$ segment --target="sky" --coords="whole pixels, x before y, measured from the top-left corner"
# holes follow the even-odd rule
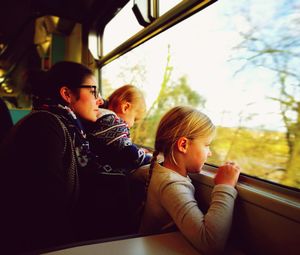
[[[116,74],[124,72],[124,66],[139,64],[145,66],[147,71],[145,79],[135,84],[144,90],[148,108],[157,96],[162,79],[168,51],[168,45],[170,45],[171,64],[173,67],[172,78],[175,82],[182,76],[186,76],[190,87],[206,99],[206,105],[203,111],[207,113],[217,125],[230,126],[237,126],[240,120],[238,116],[243,116],[243,125],[252,128],[261,128],[284,131],[284,127],[279,113],[280,109],[279,104],[268,97],[278,97],[279,90],[273,83],[275,78],[273,73],[262,67],[249,68],[237,74],[235,73],[241,66],[243,62],[237,61],[228,61],[236,56],[234,48],[241,42],[242,38],[238,32],[247,32],[255,24],[259,32],[269,31],[268,27],[273,29],[281,25],[288,20],[287,13],[291,17],[296,14],[291,14],[288,7],[294,4],[299,4],[300,1],[275,0],[242,0],[236,1],[220,0],[185,21],[180,23],[167,31],[150,40],[129,53],[103,68],[103,78],[107,79],[116,88],[127,82]],[[104,51],[108,52],[135,32],[142,29],[131,13],[131,5],[127,5],[127,13],[119,13],[120,20],[106,30],[104,36]],[[249,24],[246,15],[240,11],[244,9],[254,23]],[[126,75],[129,81],[133,74],[128,71]],[[255,116],[250,120],[246,120],[246,116]],[[120,31],[118,22],[122,22],[122,28]],[[173,1],[167,1],[170,7]]]

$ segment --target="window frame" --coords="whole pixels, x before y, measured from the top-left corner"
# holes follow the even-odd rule
[[[101,68],[145,42],[161,33],[198,12],[219,0],[184,0],[155,20],[152,23],[108,53],[102,56],[103,51],[101,51],[102,47],[101,44],[98,48],[100,49],[98,56],[99,57],[96,61],[99,74],[99,80],[100,90],[102,93]],[[238,184],[238,189],[242,192],[245,190],[267,197],[272,198],[281,202],[286,205],[299,206],[300,202],[298,199],[300,189],[293,187],[287,186],[243,173],[241,173]],[[207,176],[203,179],[205,185],[212,185],[213,181],[213,177],[218,167],[207,163],[206,166],[201,173],[203,176]],[[99,35],[99,43],[103,44],[103,38],[104,28]],[[198,180],[202,178],[200,177],[192,176]],[[292,200],[288,199],[292,196]]]
[[[101,69],[102,67],[126,53],[131,50],[137,47],[141,44],[147,41],[153,37],[166,30],[201,10],[219,0],[185,0],[180,3],[155,20],[149,25],[133,36],[108,53],[104,55],[100,51],[97,60],[97,68]],[[98,35],[103,38],[103,32]],[[103,39],[99,40],[104,44]]]

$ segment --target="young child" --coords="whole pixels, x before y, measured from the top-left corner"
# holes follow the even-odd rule
[[[215,178],[215,186],[212,192],[212,200],[209,208],[206,214],[201,211],[198,206],[194,195],[195,189],[187,173],[199,173],[207,158],[212,155],[209,147],[215,133],[215,127],[207,116],[195,109],[183,106],[178,106],[168,111],[161,120],[156,134],[155,147],[149,170],[147,198],[140,228],[141,233],[151,233],[161,231],[176,226],[189,241],[203,254],[216,254],[223,250],[231,225],[234,203],[237,193],[234,187],[237,182],[240,171],[238,166],[233,163],[227,163],[219,168]],[[160,152],[164,155],[164,161],[161,166],[157,161],[157,157]]]
[[[130,129],[136,121],[142,118],[145,112],[146,108],[144,97],[141,91],[136,87],[132,85],[124,85],[113,92],[109,97],[107,103],[107,109],[100,108],[97,122],[90,127],[88,131],[88,138],[90,142],[91,149],[98,157],[98,171],[105,174],[126,174],[137,168],[150,162],[151,156],[146,154],[145,150],[133,144],[130,138]]]

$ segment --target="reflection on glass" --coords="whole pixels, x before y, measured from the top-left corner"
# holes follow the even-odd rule
[[[227,160],[234,160],[242,166],[244,173],[293,187],[300,187],[300,93],[299,56],[300,52],[299,35],[300,6],[294,1],[265,1],[253,0],[249,6],[249,1],[219,1],[188,19],[156,37],[103,68],[104,88],[104,95],[125,83],[132,83],[142,88],[146,96],[148,111],[146,118],[135,127],[133,138],[136,143],[153,146],[155,129],[162,114],[171,107],[180,104],[192,105],[209,115],[218,127],[218,134],[212,146],[213,155],[208,162],[218,165]]]

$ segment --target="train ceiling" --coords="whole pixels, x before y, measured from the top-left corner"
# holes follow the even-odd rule
[[[17,60],[28,45],[32,44],[32,40],[34,32],[34,22],[36,18],[47,15],[51,15],[60,17],[60,28],[67,28],[71,26],[74,21],[83,24],[87,24],[99,29],[109,22],[111,19],[129,0],[6,0],[2,0],[0,4],[0,68],[4,68],[6,69]]]

